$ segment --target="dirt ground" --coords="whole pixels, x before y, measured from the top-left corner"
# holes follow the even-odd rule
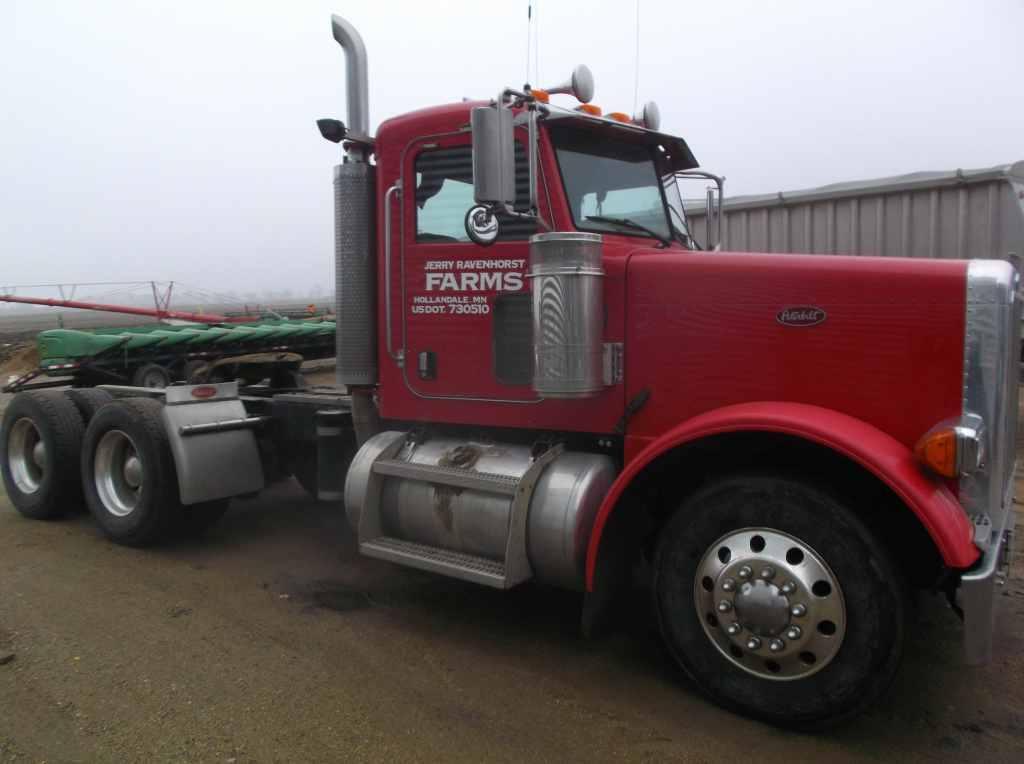
[[[105,542],[84,513],[50,524],[21,519],[0,492],[0,762],[144,761],[687,761],[831,762],[871,760],[1020,762],[1024,755],[1024,560],[1016,555],[1015,576],[1000,594],[995,660],[987,667],[968,669],[960,663],[960,623],[939,596],[921,599],[897,683],[879,708],[845,727],[818,735],[792,734],[732,715],[710,704],[670,666],[655,637],[643,596],[615,633],[587,642],[578,635],[579,596],[530,585],[504,593],[360,558],[339,506],[311,502],[297,485],[287,482],[251,501],[236,501],[224,520],[206,539],[141,552]]]

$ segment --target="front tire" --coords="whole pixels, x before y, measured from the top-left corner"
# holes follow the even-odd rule
[[[893,680],[901,656],[905,615],[904,583],[880,544],[848,508],[824,492],[800,480],[752,474],[717,480],[687,499],[663,529],[658,541],[654,564],[654,601],[660,628],[670,654],[707,694],[726,708],[782,726],[812,728],[856,714],[877,700]]]
[[[165,539],[180,526],[182,514],[176,473],[169,443],[161,419],[162,404],[152,399],[130,398],[109,403],[98,411],[86,429],[81,458],[81,477],[87,504],[101,530],[113,541],[130,546],[146,546]]]
[[[15,508],[24,516],[32,519],[47,520],[57,518],[81,502],[81,488],[77,469],[84,428],[82,418],[74,404],[61,391],[28,391],[17,394],[6,409],[0,429],[0,469],[7,494]]]

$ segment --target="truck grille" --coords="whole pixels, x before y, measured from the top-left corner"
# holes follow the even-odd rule
[[[1020,342],[1021,302],[1017,294],[1019,278],[1015,269],[1007,261],[975,260],[968,263],[963,398],[963,413],[980,415],[986,427],[986,452],[982,469],[961,478],[960,485],[960,501],[971,516],[986,514],[992,522],[993,533],[1001,533],[1012,505],[1018,407],[1018,362]]]

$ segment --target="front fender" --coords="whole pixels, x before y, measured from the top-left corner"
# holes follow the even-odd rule
[[[945,564],[954,569],[966,569],[978,559],[980,553],[973,543],[973,527],[966,513],[945,483],[927,476],[919,466],[911,450],[897,440],[868,423],[833,410],[811,405],[785,402],[757,402],[729,406],[702,414],[676,426],[653,441],[628,463],[611,488],[599,509],[588,546],[586,575],[587,591],[592,591],[602,533],[623,492],[655,459],[676,447],[718,434],[748,431],[771,432],[799,437],[817,443],[845,456],[871,472],[899,496],[918,518],[934,542]]]

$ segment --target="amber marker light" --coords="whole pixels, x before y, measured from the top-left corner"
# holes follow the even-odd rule
[[[620,122],[625,123],[630,123],[631,119],[629,115],[625,113],[621,112],[610,112],[605,116],[609,119]]]
[[[914,449],[915,455],[922,464],[943,477],[954,479],[971,473],[983,466],[982,429],[980,417],[965,417],[964,420],[944,422],[932,428],[918,441]]]
[[[593,116],[602,116],[602,111],[600,107],[589,103],[583,103],[576,107],[576,110]]]
[[[541,89],[530,89],[530,95],[532,95],[536,101],[546,104],[550,102],[550,94],[548,91]]]

